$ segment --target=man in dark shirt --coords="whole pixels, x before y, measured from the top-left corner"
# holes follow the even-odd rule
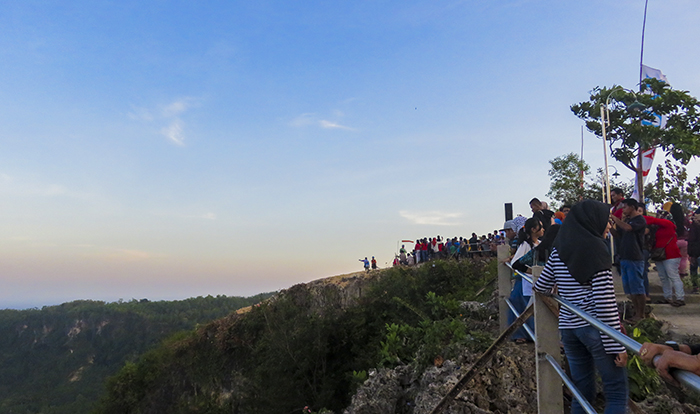
[[[545,207],[546,205],[537,198],[533,198],[529,204],[531,208],[534,217],[538,219],[544,228],[546,233],[553,221],[554,213]]]
[[[620,268],[623,284],[624,292],[630,296],[635,309],[635,316],[629,321],[636,322],[644,318],[644,310],[646,297],[643,276],[644,266],[643,245],[646,222],[643,216],[637,211],[638,203],[633,199],[624,199],[622,203],[622,219],[612,215],[610,215],[616,226],[615,235],[620,241],[619,248]]]

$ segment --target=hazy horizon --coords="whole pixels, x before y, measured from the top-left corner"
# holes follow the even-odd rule
[[[361,269],[360,258],[375,256],[381,266],[392,261],[399,240],[440,235],[445,237],[479,235],[502,228],[504,203],[513,203],[514,213],[528,215],[531,197],[547,199],[549,159],[581,150],[582,123],[568,107],[587,99],[593,87],[618,85],[637,88],[644,0],[576,2],[532,1],[279,2],[88,2],[50,3],[30,1],[0,4],[0,226],[0,305],[39,307],[84,298],[104,301],[179,298],[207,295],[248,296]],[[673,87],[700,96],[700,58],[695,51],[700,32],[700,7],[688,0],[649,1],[644,64],[662,70]],[[602,141],[584,131],[584,156],[594,171],[602,165]],[[621,164],[612,162],[625,180],[633,177]],[[696,160],[689,171],[700,173]]]

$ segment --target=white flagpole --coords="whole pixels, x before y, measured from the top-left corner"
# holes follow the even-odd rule
[[[646,0],[645,5],[643,23],[641,42],[640,68],[640,72],[639,81],[640,93],[641,91],[642,83],[643,77],[642,79],[643,73],[642,75],[643,70],[642,65],[643,67],[644,42],[645,34],[646,19],[647,17],[647,12],[648,0]]]

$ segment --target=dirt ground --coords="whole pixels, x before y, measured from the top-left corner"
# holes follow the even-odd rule
[[[668,304],[654,304],[653,302],[663,298],[661,283],[656,271],[652,270],[649,272],[650,294],[652,301],[652,314],[657,319],[666,322],[668,331],[675,340],[681,341],[688,336],[693,335],[700,335],[700,295],[696,294],[690,294],[688,289],[686,289],[685,300],[686,306],[678,307],[674,307]],[[620,277],[616,273],[615,278],[617,297],[617,301],[623,301],[627,298],[623,291]]]

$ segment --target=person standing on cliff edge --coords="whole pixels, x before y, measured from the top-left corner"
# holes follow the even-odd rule
[[[363,261],[363,259],[359,259],[359,261],[363,262],[364,266],[364,270],[368,272],[369,272],[370,268],[370,263],[367,257],[365,257]]]

